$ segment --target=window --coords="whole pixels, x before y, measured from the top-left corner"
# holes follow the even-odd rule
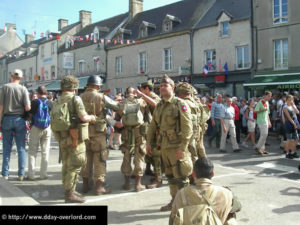
[[[215,71],[216,69],[216,51],[214,50],[209,50],[205,51],[205,65],[207,65],[208,66],[210,71]]]
[[[53,66],[55,65],[51,66],[51,79],[54,80],[56,76],[55,75],[55,66]]]
[[[223,22],[222,25],[222,31],[221,36],[228,36],[229,34],[229,22]]]
[[[172,49],[164,49],[164,54],[163,61],[164,65],[163,66],[163,70],[168,71],[172,70]]]
[[[100,62],[99,57],[94,57],[94,72],[99,72],[100,70]]]
[[[44,46],[41,46],[41,58],[45,57],[44,56]]]
[[[144,74],[146,72],[147,68],[147,57],[146,52],[143,52],[139,53],[139,69],[138,73],[140,74]]]
[[[29,79],[30,81],[34,79],[33,74],[33,69],[31,66],[29,69]]]
[[[163,28],[164,26],[164,31],[167,32],[171,30],[172,29],[171,25],[171,21],[167,21],[165,22]]]
[[[122,88],[115,88],[115,93],[117,94],[121,93],[122,95],[123,91]]]
[[[250,67],[249,56],[249,47],[247,46],[241,46],[236,48],[237,58],[237,67],[238,69],[242,69],[249,68]]]
[[[94,30],[94,38],[97,42],[99,39],[99,31],[96,27]]]
[[[51,53],[52,55],[55,54],[55,42],[51,43]]]
[[[78,61],[79,63],[79,74],[84,74],[85,72],[85,61],[83,60]]]
[[[278,40],[274,41],[274,68],[277,69],[287,69],[288,67],[288,40],[286,39],[284,40]]]
[[[140,37],[142,38],[147,36],[147,29],[148,28],[144,27],[140,29]]]
[[[284,23],[288,21],[288,0],[273,0],[273,21],[275,24]]]
[[[65,43],[65,47],[66,49],[70,48],[71,42],[70,44],[70,39],[68,38],[66,38]]]
[[[120,56],[121,57],[116,57],[115,66],[115,71],[116,75],[120,75],[122,73],[123,69],[122,66],[123,68],[122,61],[122,57]]]

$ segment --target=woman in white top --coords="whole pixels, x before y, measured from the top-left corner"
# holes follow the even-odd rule
[[[250,138],[253,146],[254,149],[256,144],[255,141],[255,134],[256,120],[256,116],[254,111],[256,104],[257,103],[253,100],[255,99],[251,99],[248,107],[245,112],[245,118],[247,121],[248,133],[249,133],[247,137],[245,139],[242,144],[242,146],[247,147],[245,148],[249,147],[246,142],[247,142]]]

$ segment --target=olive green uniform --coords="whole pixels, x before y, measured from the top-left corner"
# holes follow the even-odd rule
[[[206,157],[206,152],[204,144],[204,136],[206,131],[208,127],[208,125],[206,121],[209,119],[210,115],[210,110],[208,106],[200,102],[200,99],[196,99],[199,101],[197,101],[199,106],[200,112],[200,130],[199,138],[196,145],[197,147],[198,158],[199,157]]]
[[[168,180],[171,196],[174,198],[178,190],[189,182],[188,176],[192,173],[192,162],[188,150],[188,146],[193,130],[190,108],[185,102],[185,101],[172,95],[172,97],[167,101],[161,100],[157,105],[153,113],[153,117],[147,133],[147,144],[157,147],[161,152],[163,163],[165,167],[165,174]],[[182,149],[184,152],[184,158],[177,161],[176,156],[177,149]]]
[[[108,150],[106,146],[106,139],[107,129],[105,105],[103,94],[92,88],[87,88],[81,96],[83,102],[86,110],[89,115],[96,115],[96,122],[89,122],[89,140],[85,141],[86,147],[86,154],[87,160],[85,164],[82,169],[82,178],[90,178],[91,174],[91,171],[93,171],[94,182],[100,181],[101,182],[105,182],[106,172],[106,160],[108,156]]]
[[[143,176],[144,158],[146,151],[146,143],[145,134],[141,131],[142,126],[138,126],[132,127],[125,126],[121,133],[122,145],[119,147],[124,155],[123,160],[121,167],[121,172],[126,176],[130,176],[132,172],[131,160],[131,156],[134,155],[133,164],[134,162],[134,167],[133,174],[136,176],[141,177]],[[120,108],[117,116],[122,117],[124,107],[126,103],[140,104],[141,113],[145,114],[148,109],[147,104],[143,99],[139,99],[132,97],[128,97],[120,103]]]
[[[78,181],[78,175],[82,166],[83,166],[86,160],[86,154],[85,156],[86,147],[84,141],[80,135],[79,135],[77,148],[72,145],[72,139],[68,131],[63,131],[61,132],[54,132],[55,137],[58,142],[59,140],[59,145],[61,153],[62,165],[62,181],[65,191],[75,191],[76,185]],[[78,118],[87,115],[85,108],[81,99],[79,96],[75,96],[74,106],[73,103],[73,99],[74,93],[70,92],[63,92],[61,96],[58,99],[58,103],[62,104],[68,102],[69,111],[73,112],[74,107]]]

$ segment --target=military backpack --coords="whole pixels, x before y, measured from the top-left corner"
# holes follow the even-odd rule
[[[124,125],[125,126],[138,126],[143,124],[144,122],[143,114],[140,108],[140,104],[138,103],[126,102],[124,106],[124,107],[122,115],[122,122]]]
[[[216,194],[216,190],[214,188],[212,191],[209,198],[208,199],[207,195],[202,192],[201,193],[202,196],[205,201],[204,202],[197,205],[187,205],[186,196],[187,195],[192,195],[193,193],[190,188],[192,187],[190,186],[191,187],[183,188],[180,190],[184,207],[179,209],[178,210],[174,219],[173,224],[174,225],[221,225],[223,224],[218,216],[214,210],[213,211],[212,205],[210,199],[214,199]]]

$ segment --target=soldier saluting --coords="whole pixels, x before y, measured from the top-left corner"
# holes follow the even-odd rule
[[[147,133],[147,154],[151,156],[152,147],[156,142],[156,147],[161,150],[162,159],[165,166],[165,174],[168,180],[172,200],[165,206],[161,207],[161,211],[166,211],[171,210],[173,201],[178,190],[187,185],[189,182],[188,176],[191,175],[193,166],[188,148],[189,141],[192,135],[193,129],[191,118],[191,110],[184,100],[175,97],[174,92],[174,81],[165,74],[161,81],[160,87],[160,91],[162,99],[157,105],[153,113],[153,117]]]

